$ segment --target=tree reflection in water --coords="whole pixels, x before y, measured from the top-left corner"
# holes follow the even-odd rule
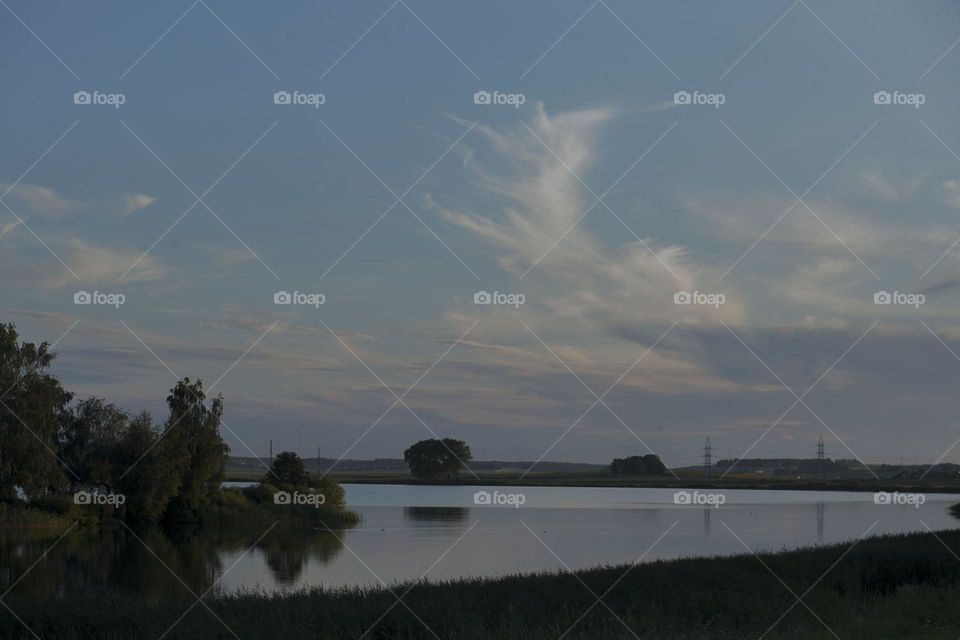
[[[337,536],[325,530],[277,527],[264,536],[267,526],[206,526],[155,527],[129,530],[122,526],[93,531],[74,528],[58,542],[62,532],[38,529],[0,529],[0,593],[13,586],[11,594],[21,598],[57,599],[79,594],[104,594],[116,591],[133,594],[147,602],[155,602],[175,596],[190,596],[188,589],[198,596],[210,589],[224,570],[224,558],[237,557],[250,549],[249,554],[262,553],[273,578],[278,584],[288,586],[296,583],[310,558],[326,564],[341,550],[342,544]]]
[[[437,523],[464,524],[468,520],[470,512],[469,508],[455,507],[404,507],[404,520],[414,526],[431,526]]]

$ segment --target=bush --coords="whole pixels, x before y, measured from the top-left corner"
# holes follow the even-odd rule
[[[252,504],[243,491],[237,487],[232,487],[221,490],[218,496],[218,506],[225,511],[245,511],[252,508]]]
[[[274,499],[274,495],[277,491],[277,488],[271,484],[262,481],[261,483],[249,486],[242,489],[244,496],[250,501],[255,504],[260,504],[267,503],[272,504]]]

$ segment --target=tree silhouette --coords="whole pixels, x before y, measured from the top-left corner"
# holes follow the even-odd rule
[[[404,451],[404,459],[408,464],[413,475],[423,479],[435,479],[444,477],[447,481],[460,472],[472,458],[469,447],[464,441],[445,437],[443,440],[434,439],[422,440],[412,445]]]

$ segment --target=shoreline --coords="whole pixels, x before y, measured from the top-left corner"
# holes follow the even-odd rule
[[[770,630],[767,638],[830,637],[827,627],[845,640],[884,638],[955,638],[960,619],[960,562],[952,550],[960,548],[960,529],[881,536],[825,546],[707,558],[690,558],[594,568],[572,572],[548,572],[492,578],[392,584],[387,588],[316,588],[283,594],[246,592],[218,596],[204,601],[214,614],[198,606],[177,623],[193,600],[183,593],[158,601],[141,601],[127,594],[65,595],[54,607],[11,593],[10,604],[40,637],[120,639],[157,637],[174,626],[167,638],[228,637],[226,627],[243,630],[244,640],[283,636],[324,638],[375,637],[488,639],[521,637],[531,640],[554,640],[570,628],[566,638],[584,640],[638,637],[672,639],[756,637]],[[0,620],[0,637],[31,637],[16,620]],[[108,602],[117,615],[110,620],[89,614]]]
[[[616,478],[608,475],[586,474],[532,474],[524,478],[519,474],[478,474],[478,478],[463,476],[447,481],[429,481],[417,479],[404,472],[340,473],[329,474],[340,484],[370,484],[428,486],[473,486],[643,488],[676,489],[822,491],[874,492],[881,491],[894,492],[960,494],[960,479],[938,479],[921,481],[857,479],[815,480],[768,479],[731,477],[721,481],[695,477],[636,477]],[[262,474],[232,471],[228,470],[225,478],[226,482],[249,482],[261,478]]]

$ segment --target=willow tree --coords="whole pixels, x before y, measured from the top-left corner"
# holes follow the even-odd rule
[[[0,500],[10,501],[16,499],[18,486],[30,499],[64,488],[67,474],[73,472],[58,461],[60,418],[73,395],[63,389],[58,378],[49,371],[55,356],[47,342],[39,344],[21,342],[13,324],[0,324]]]

